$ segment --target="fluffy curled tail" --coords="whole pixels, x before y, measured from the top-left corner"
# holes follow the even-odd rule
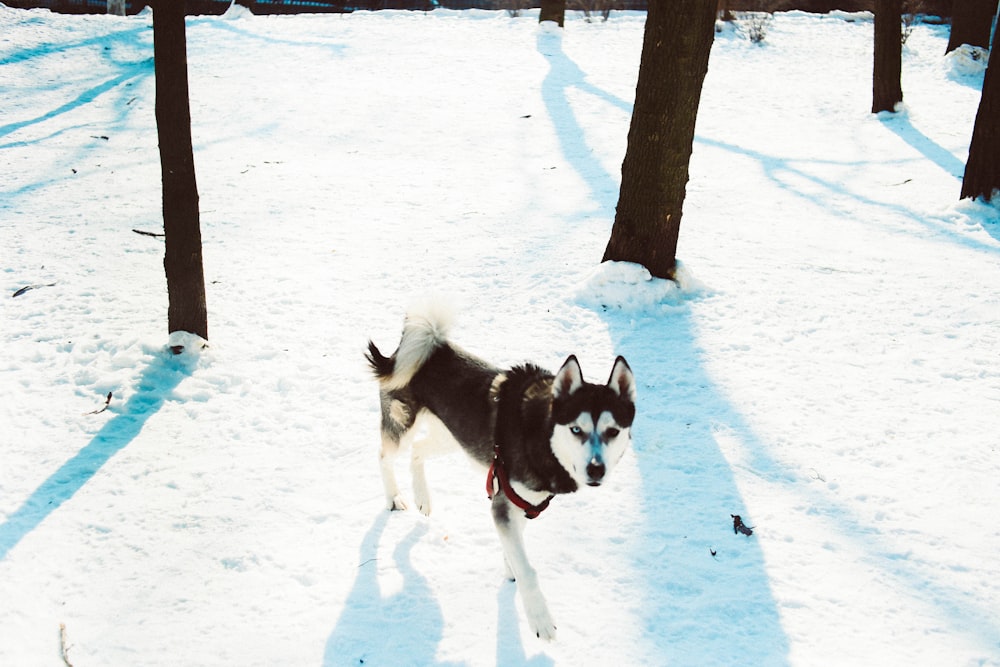
[[[440,304],[432,304],[420,308],[411,310],[405,318],[403,331],[399,346],[391,357],[384,356],[373,342],[369,342],[366,359],[385,390],[397,390],[407,385],[431,356],[436,349],[446,344],[451,315]]]

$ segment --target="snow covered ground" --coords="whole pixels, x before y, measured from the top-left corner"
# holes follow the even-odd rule
[[[572,15],[561,33],[501,12],[362,13],[340,16],[190,18],[188,28],[193,123],[208,289],[210,348],[177,358],[168,354],[161,240],[131,231],[159,231],[159,168],[154,120],[151,17],[71,17],[0,7],[0,628],[0,665],[39,665],[105,665],[1000,665],[1000,452],[1000,209],[957,199],[984,68],[965,53],[944,57],[947,27],[918,24],[903,50],[905,108],[895,115],[871,115],[871,16],[779,14],[759,47],[731,28],[717,36],[705,85],[680,240],[681,288],[644,279],[634,265],[598,266],[613,218],[642,38],[643,15],[627,13],[597,24]],[[407,303],[426,293],[442,294],[458,306],[457,342],[501,365],[531,360],[553,369],[574,352],[591,378],[605,380],[617,352],[626,355],[641,385],[635,445],[606,487],[560,498],[528,530],[529,550],[559,629],[553,644],[529,634],[513,584],[505,581],[480,473],[457,456],[430,464],[434,515],[385,512],[377,464],[377,391],[361,359],[367,337],[392,350]],[[732,513],[754,527],[753,536],[733,534]]]

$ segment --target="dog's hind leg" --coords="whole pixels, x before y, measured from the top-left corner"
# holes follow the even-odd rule
[[[405,510],[406,506],[399,489],[395,473],[394,464],[403,446],[403,439],[409,432],[413,424],[413,412],[405,402],[394,397],[391,393],[383,391],[380,396],[382,414],[381,431],[380,468],[385,491],[387,509],[392,510]]]
[[[527,559],[523,537],[523,531],[526,521],[524,514],[510,503],[503,493],[495,495],[492,502],[492,514],[504,553],[506,574],[515,580],[530,627],[537,637],[546,640],[554,640],[556,628],[539,585],[536,572]]]
[[[387,510],[406,510],[406,504],[399,490],[394,468],[394,464],[401,446],[400,441],[391,434],[383,431],[381,447],[379,456],[382,479],[385,491]]]
[[[419,452],[419,446],[414,445],[411,461],[411,470],[413,489],[413,497],[419,511],[425,515],[429,516],[431,511],[430,493],[425,471],[423,456]]]

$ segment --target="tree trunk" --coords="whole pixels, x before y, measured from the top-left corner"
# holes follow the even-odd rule
[[[541,0],[540,7],[539,22],[550,21],[556,22],[560,27],[564,27],[564,20],[566,8],[566,0]]]
[[[126,16],[126,0],[107,0],[107,13],[111,15]]]
[[[887,111],[894,112],[896,104],[903,101],[901,85],[902,35],[901,23],[902,9],[902,0],[875,0],[874,53],[873,80],[873,98],[872,113]]]
[[[207,319],[198,198],[193,156],[186,55],[185,4],[182,0],[154,0],[153,27],[156,95],[155,106],[162,176],[165,247],[164,265],[168,292],[168,332],[184,331],[196,334],[207,340]]]
[[[981,98],[975,122],[966,168],[964,174],[960,198],[982,198],[990,202],[995,191],[1000,188],[1000,61],[1000,55],[996,59],[992,58],[985,74]],[[1000,16],[997,20],[997,29],[1000,29]]]
[[[990,45],[991,28],[997,9],[997,0],[955,0],[953,4],[952,19],[950,35],[946,51],[948,53],[963,44],[967,44],[989,49]]]
[[[676,265],[676,249],[695,130],[696,117],[714,35],[714,24],[717,6],[716,0],[675,0],[670,3],[658,0],[649,3],[634,105],[624,161],[619,200],[611,235],[602,261],[625,261],[643,264],[654,277],[672,278]]]

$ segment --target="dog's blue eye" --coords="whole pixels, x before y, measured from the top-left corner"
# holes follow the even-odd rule
[[[582,430],[579,426],[573,425],[575,426],[570,427],[570,431],[573,435],[577,435],[577,436],[582,434]]]
[[[620,430],[616,428],[612,427],[605,431],[605,439],[608,440],[612,439],[616,437],[620,434]]]

